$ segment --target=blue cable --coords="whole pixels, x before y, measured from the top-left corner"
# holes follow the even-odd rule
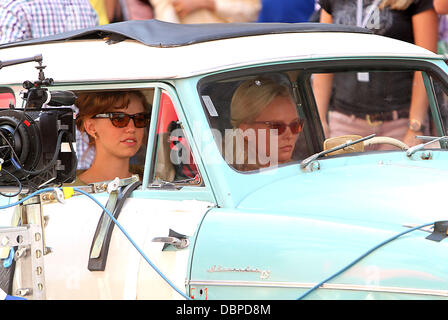
[[[430,223],[424,224],[410,229],[400,233],[382,242],[366,252],[346,266],[340,270],[319,283],[314,286],[300,296],[297,300],[301,300],[312,292],[317,289],[325,283],[331,280],[344,272],[350,268],[368,255],[384,245],[406,234],[425,227],[429,226],[434,225],[434,221]]]
[[[151,267],[178,293],[186,299],[189,300],[193,300],[188,296],[186,295],[171,282],[159,269],[155,266],[138,246],[124,229],[121,225],[107,209],[96,199],[93,196],[86,192],[82,190],[75,187],[72,189],[83,194],[87,196],[100,206],[109,216],[112,220],[120,229],[127,238]]]
[[[188,300],[193,300],[188,296],[186,295],[171,282],[159,269],[155,266],[138,246],[124,229],[121,225],[113,216],[98,200],[88,193],[78,188],[74,187],[72,189],[78,192],[87,196],[101,207],[118,227],[146,261],[175,291]],[[0,210],[4,209],[18,205],[35,196],[41,193],[48,192],[53,192],[55,188],[43,188],[45,189],[38,190],[31,194],[27,196],[21,200],[11,204],[0,206]]]
[[[54,190],[54,188],[46,188],[38,190],[22,199],[21,200],[14,203],[1,206],[0,205],[0,210],[3,209],[9,208],[14,206],[19,205],[31,198],[41,193],[48,192],[53,192]]]
[[[361,260],[376,250],[385,245],[408,233],[415,231],[428,226],[434,225],[434,222],[430,222],[410,229],[402,232],[384,241],[370,249],[343,268],[314,286],[301,295],[297,300],[301,300],[320,287],[325,283],[331,280],[346,271]],[[121,225],[105,207],[95,198],[88,193],[73,186],[73,190],[74,190],[87,196],[101,207],[108,215],[111,219],[119,228],[130,242],[153,269],[179,294],[188,300],[193,300],[181,291],[154,265],[128,234]],[[54,191],[54,188],[46,188],[37,191],[31,194],[19,201],[8,205],[0,206],[0,210],[18,205],[40,193]]]

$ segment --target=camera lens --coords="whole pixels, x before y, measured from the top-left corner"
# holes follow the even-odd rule
[[[17,178],[22,178],[28,175],[22,169],[28,170],[33,170],[39,162],[41,151],[41,141],[37,125],[33,119],[23,111],[17,110],[4,110],[0,111],[0,156],[4,161],[2,167],[9,172],[14,174]],[[0,175],[0,182],[6,182],[13,181],[13,178],[6,175]]]
[[[22,149],[22,145],[21,140],[18,134],[15,134],[15,128],[9,124],[2,124],[0,127],[0,158],[8,161],[13,155],[13,149],[16,154],[21,154]]]

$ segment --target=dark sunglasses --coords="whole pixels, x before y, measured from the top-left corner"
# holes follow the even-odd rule
[[[114,126],[119,128],[123,128],[127,126],[132,119],[136,128],[143,128],[149,125],[150,117],[149,113],[139,113],[131,115],[125,113],[119,112],[112,112],[108,113],[97,114],[91,118],[109,118]]]
[[[293,134],[297,134],[301,132],[303,128],[304,123],[304,119],[299,119],[291,122],[292,123],[287,124],[283,122],[275,121],[256,121],[252,123],[258,123],[266,125],[268,128],[277,130],[277,135],[282,135],[285,131],[288,126]]]

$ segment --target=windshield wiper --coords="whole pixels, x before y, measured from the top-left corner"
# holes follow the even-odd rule
[[[406,151],[406,155],[409,157],[413,155],[416,152],[422,149],[427,145],[438,141],[441,140],[448,140],[448,136],[435,137],[431,136],[416,136],[416,138],[423,140],[427,140],[429,139],[430,141],[411,147]]]
[[[371,135],[361,138],[357,140],[350,140],[343,144],[337,146],[330,149],[325,150],[318,153],[314,154],[307,158],[300,162],[300,168],[303,169],[307,167],[311,162],[319,158],[320,157],[332,152],[342,149],[360,142],[373,138],[377,134],[371,134]]]

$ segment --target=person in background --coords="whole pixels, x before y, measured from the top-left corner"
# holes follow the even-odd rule
[[[74,30],[97,26],[99,22],[98,14],[92,6],[89,0],[54,0],[50,1],[46,0],[0,0],[0,44],[43,37]],[[87,168],[90,164],[94,154],[94,150],[90,150],[87,155],[85,152],[88,146],[85,142],[86,138],[76,131],[77,147],[78,163],[78,168]]]
[[[448,14],[448,0],[434,0],[433,5],[434,3],[434,7],[437,13],[443,15]]]
[[[448,16],[446,15],[440,15],[439,18],[439,34],[438,49],[438,53],[441,54],[448,54]]]
[[[97,12],[100,20],[100,24],[104,24],[111,23],[121,22],[129,20],[145,20],[153,18],[153,12],[151,4],[146,0],[90,0],[93,7]]]
[[[448,54],[448,17],[446,16],[448,13],[448,0],[434,0],[433,5],[434,3],[434,8],[439,15],[439,33],[438,54]]]
[[[350,75],[338,74],[316,74],[314,79],[313,86],[321,120],[326,137],[331,137],[349,133],[364,135],[368,132],[391,137],[398,139],[411,146],[421,143],[414,137],[424,133],[424,126],[427,121],[428,105],[425,88],[421,74],[416,71],[413,75],[409,73],[403,73],[401,80],[396,79],[392,85],[396,90],[387,99],[394,102],[393,108],[386,110],[380,109],[384,103],[384,96],[364,95],[357,95],[352,93],[363,92],[363,88],[380,88],[387,84],[387,75],[378,74],[372,75],[368,80],[356,78],[354,72]],[[438,19],[431,0],[385,0],[379,1],[346,0],[342,1],[320,0],[321,10],[321,22],[352,25],[363,27],[368,27],[370,17],[365,16],[370,12],[379,15],[371,27],[374,33],[413,43],[434,52],[437,50],[437,37]],[[358,105],[356,112],[346,107],[352,105]],[[333,103],[330,107],[330,101],[333,85],[334,78]],[[352,86],[349,95],[343,86]],[[376,123],[371,123],[368,119],[376,117]],[[407,97],[409,101],[403,102],[401,97]],[[394,113],[399,119],[392,120]],[[361,20],[368,24],[360,25]],[[363,127],[363,132],[356,132]]]
[[[69,1],[63,0],[35,0],[31,1],[25,0],[0,0],[0,44],[42,37],[73,30],[81,29],[98,25],[98,16],[88,0],[73,0]]]
[[[143,20],[152,19],[154,16],[152,6],[148,0],[120,0],[121,9],[122,13],[123,20]]]
[[[261,5],[259,0],[148,0],[153,7],[155,19],[168,22],[188,24],[203,23],[219,23],[242,22],[252,22],[256,21]]]
[[[318,0],[314,0],[315,4],[315,6],[314,11],[310,17],[309,22],[317,23],[321,21],[320,20],[321,8]]]
[[[105,0],[89,0],[91,5],[98,15],[100,25],[104,25],[109,23],[109,19],[108,15],[107,8]]]
[[[315,9],[315,0],[262,0],[261,7],[257,22],[272,22],[287,23],[308,22]]]

